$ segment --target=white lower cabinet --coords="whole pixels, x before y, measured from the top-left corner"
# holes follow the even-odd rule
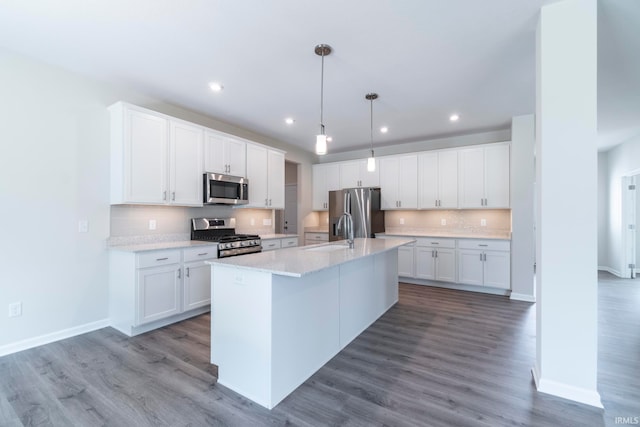
[[[298,246],[298,236],[294,237],[287,237],[285,238],[279,237],[268,239],[262,239],[262,251],[268,251],[272,250],[281,249]]]
[[[328,234],[328,232],[305,232],[304,238],[304,242],[305,246],[307,245],[311,245],[316,244],[325,243],[329,241]]]
[[[456,244],[455,240],[447,239],[417,238],[415,254],[416,272],[415,277],[420,279],[452,282],[456,282],[456,253],[455,248]]]
[[[167,266],[146,268],[137,270],[137,293],[136,298],[137,302],[136,319],[135,325],[140,325],[151,322],[180,313],[181,311],[181,302],[180,297],[181,267],[179,263]]]
[[[510,289],[510,242],[506,241],[476,240],[459,240],[458,245],[458,282],[464,284],[506,289]]]
[[[415,277],[415,259],[414,254],[415,244],[411,244],[398,247],[398,275],[402,277]]]
[[[135,335],[208,311],[211,300],[210,266],[204,262],[217,257],[217,246],[208,246],[204,245],[194,248],[177,249],[139,252],[131,252],[112,250],[110,254],[109,311],[111,326],[130,336]]]
[[[510,241],[494,239],[466,239],[421,237],[414,237],[417,243],[402,246],[398,248],[398,276],[405,279],[414,279],[435,281],[502,289],[510,289]],[[397,236],[385,235],[378,238],[392,238]],[[419,281],[414,283],[425,284]],[[401,237],[411,237],[405,235]]]

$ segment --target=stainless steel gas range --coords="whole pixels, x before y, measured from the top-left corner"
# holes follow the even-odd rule
[[[254,253],[262,251],[261,240],[259,235],[242,234],[236,234],[235,229],[231,225],[231,219],[209,218],[192,218],[191,240],[218,242],[218,258]]]

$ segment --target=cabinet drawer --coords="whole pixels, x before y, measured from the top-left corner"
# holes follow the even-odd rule
[[[286,238],[281,240],[281,247],[284,248],[290,247],[294,247],[298,246],[298,238]]]
[[[455,239],[438,238],[422,237],[416,237],[416,246],[421,247],[436,247],[454,249],[455,247]]]
[[[328,236],[328,232],[326,233],[305,233],[305,240],[320,242],[325,242],[329,240]]]
[[[272,239],[270,240],[262,240],[262,250],[265,251],[273,250],[281,248],[281,244],[280,240],[276,239]]]
[[[208,259],[217,258],[217,245],[212,245],[208,246],[201,246],[190,248],[183,249],[183,262],[189,262]]]
[[[458,249],[470,249],[487,250],[510,251],[510,241],[502,240],[487,240],[465,239],[458,239]]]
[[[137,259],[137,268],[142,268],[159,266],[172,264],[180,262],[180,250],[165,250],[163,251],[158,251],[146,252],[138,254]]]

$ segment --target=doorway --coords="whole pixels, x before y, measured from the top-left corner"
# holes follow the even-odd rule
[[[640,269],[640,233],[638,229],[638,224],[640,224],[640,197],[637,197],[637,186],[640,182],[640,173],[635,170],[633,175],[622,177],[622,184],[623,203],[622,210],[623,214],[622,229],[622,235],[625,257],[622,267],[622,277],[631,278],[635,278]]]
[[[276,233],[283,234],[298,234],[298,164],[293,162],[285,161],[285,209],[276,211]]]

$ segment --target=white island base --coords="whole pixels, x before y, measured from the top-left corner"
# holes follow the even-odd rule
[[[397,246],[383,251],[358,257],[348,261],[297,277],[227,264],[213,263],[212,268],[212,291],[211,362],[218,365],[219,383],[265,407],[271,409],[306,380],[398,301]],[[305,251],[298,248],[279,251],[278,256],[287,256],[288,251]],[[294,257],[300,252],[290,252],[290,256]],[[360,239],[364,241],[377,240],[382,239]]]

